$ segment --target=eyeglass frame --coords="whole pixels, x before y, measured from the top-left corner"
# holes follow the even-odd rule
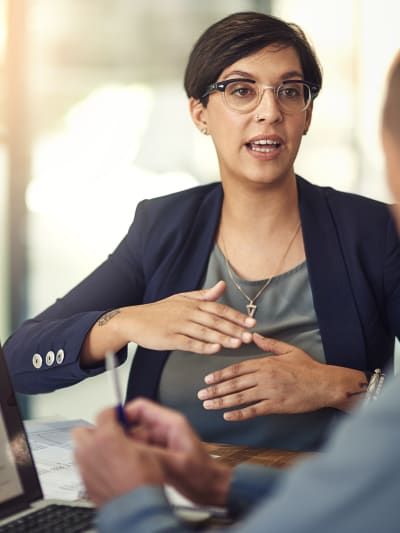
[[[216,91],[217,91],[223,94],[225,104],[231,109],[243,114],[252,112],[257,108],[261,101],[266,89],[272,89],[279,106],[279,99],[277,95],[277,90],[283,85],[291,83],[301,83],[307,86],[309,91],[309,99],[304,108],[298,113],[306,110],[314,99],[318,96],[321,87],[316,84],[300,79],[292,79],[284,80],[274,85],[262,85],[262,91],[261,91],[257,102],[253,108],[246,110],[240,110],[233,107],[226,102],[225,91],[227,86],[232,83],[246,82],[255,84],[259,84],[256,80],[248,78],[233,78],[226,80],[220,81],[209,85],[199,100],[203,101],[211,94]],[[281,110],[287,114],[296,114],[294,113],[288,112],[283,109]]]

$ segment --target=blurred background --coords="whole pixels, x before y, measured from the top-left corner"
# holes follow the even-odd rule
[[[201,135],[191,123],[182,80],[187,57],[195,40],[208,25],[232,12],[252,9],[273,14],[301,25],[315,47],[324,71],[324,87],[314,106],[313,124],[297,161],[296,171],[313,182],[387,201],[391,200],[385,185],[379,130],[380,105],[387,68],[399,46],[400,5],[397,0],[337,0],[331,3],[314,0],[37,0],[0,0],[0,271],[0,337],[2,341],[26,318],[45,308],[104,260],[126,233],[139,200],[219,179],[211,139]],[[114,400],[105,375],[47,395],[20,398],[26,417],[64,416],[92,420],[97,410]],[[129,363],[120,370],[125,384]]]

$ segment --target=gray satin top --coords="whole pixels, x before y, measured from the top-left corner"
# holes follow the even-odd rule
[[[269,355],[252,343],[235,350],[224,349],[216,355],[205,356],[181,351],[172,351],[163,370],[159,387],[159,400],[162,404],[176,409],[184,413],[203,439],[207,441],[296,450],[314,449],[320,446],[328,426],[338,411],[332,409],[323,409],[310,413],[290,415],[270,415],[239,422],[226,422],[222,417],[222,411],[207,411],[202,407],[202,403],[197,397],[198,390],[205,387],[204,377],[209,373],[245,359]],[[255,316],[257,324],[254,330],[265,336],[276,338],[297,346],[319,361],[326,363],[313,302],[306,262],[281,275],[274,277],[268,287],[256,300],[257,309]],[[227,283],[226,291],[219,301],[246,313],[247,301],[230,279],[226,266],[224,257],[219,247],[215,246],[211,254],[203,287],[210,287],[223,278]],[[235,279],[250,298],[254,296],[266,280],[248,281],[240,279],[233,273]]]

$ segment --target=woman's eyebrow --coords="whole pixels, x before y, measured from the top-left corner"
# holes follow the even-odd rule
[[[302,79],[303,79],[303,73],[297,70],[293,70],[282,74],[281,79],[297,78]]]
[[[254,79],[258,77],[253,74],[245,71],[237,70],[227,72],[223,78],[224,79],[228,79],[232,77],[237,77],[237,76],[245,78]],[[297,70],[293,70],[282,73],[278,79],[283,80],[293,78],[299,79],[303,79],[303,73]]]
[[[236,77],[238,76],[240,77],[254,79],[254,75],[248,72],[237,70],[233,70],[235,71],[229,71],[224,77],[224,79],[228,79],[232,77]]]

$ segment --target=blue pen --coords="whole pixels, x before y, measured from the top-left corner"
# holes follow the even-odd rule
[[[130,428],[127,419],[126,419],[122,401],[122,397],[120,384],[118,374],[117,366],[115,360],[115,354],[112,352],[107,352],[105,360],[106,362],[106,370],[109,371],[113,382],[113,387],[116,398],[117,403],[116,408],[119,421],[125,429]]]

